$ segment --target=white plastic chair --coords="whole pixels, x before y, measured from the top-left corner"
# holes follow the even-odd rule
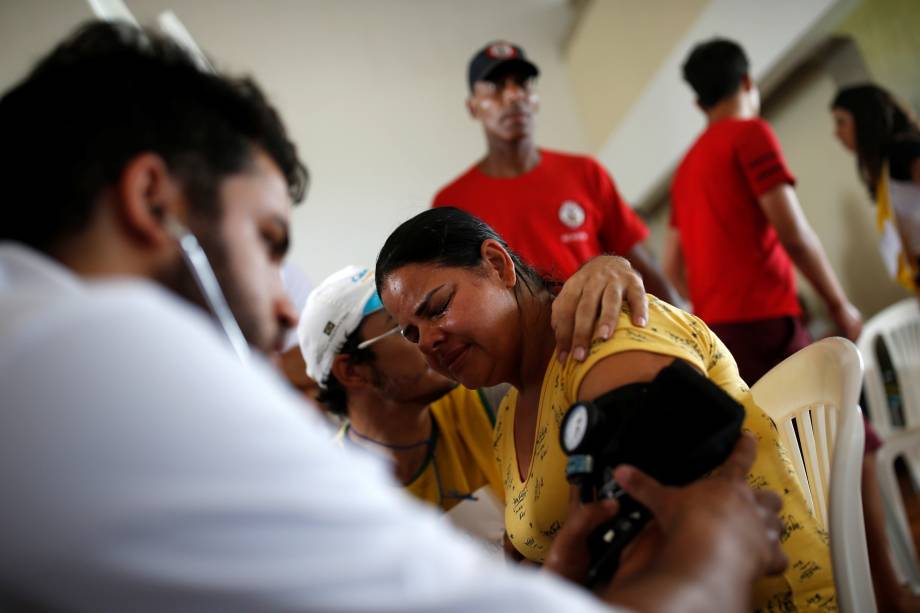
[[[878,481],[886,512],[886,529],[889,539],[890,551],[895,570],[900,579],[907,582],[915,593],[920,587],[920,565],[912,533],[908,522],[895,465],[897,459],[920,449],[920,427],[899,431],[886,438],[882,446],[876,453],[876,465]]]
[[[865,366],[865,388],[868,414],[871,422],[883,440],[898,428],[920,426],[920,307],[916,298],[907,298],[888,307],[870,319],[864,326],[858,344]],[[897,424],[892,418],[876,353],[876,343],[880,337],[884,342],[896,373],[901,393],[904,426]]]
[[[858,405],[863,368],[857,347],[845,339],[835,337],[819,341],[789,357],[770,371],[752,387],[753,399],[776,423],[782,442],[789,454],[801,483],[808,503],[820,525],[828,529],[838,605],[843,613],[877,611],[868,557],[861,501],[861,475],[864,439],[862,415]]]
[[[920,307],[916,298],[907,298],[888,307],[866,322],[858,342],[865,366],[865,397],[870,420],[883,441],[905,428],[920,427]],[[889,406],[876,348],[879,338],[884,342],[896,375],[899,389],[902,415],[900,419],[895,419]],[[902,455],[915,487],[920,487],[920,449],[906,450]]]

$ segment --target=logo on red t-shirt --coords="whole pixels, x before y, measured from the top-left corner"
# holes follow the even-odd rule
[[[562,223],[568,227],[574,229],[580,227],[584,222],[586,217],[584,209],[576,202],[571,200],[566,200],[561,204],[559,211],[559,218]]]

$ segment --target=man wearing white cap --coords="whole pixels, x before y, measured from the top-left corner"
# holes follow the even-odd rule
[[[320,384],[319,399],[334,413],[348,418],[340,433],[343,439],[391,457],[396,477],[410,493],[447,511],[487,484],[500,497],[503,489],[492,449],[493,409],[485,394],[465,388],[430,369],[422,353],[400,335],[395,321],[384,309],[375,289],[373,271],[350,265],[327,278],[309,295],[297,329],[308,375]]]

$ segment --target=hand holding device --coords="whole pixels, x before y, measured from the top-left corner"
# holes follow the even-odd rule
[[[721,389],[681,360],[675,360],[650,382],[631,384],[615,389],[590,402],[579,402],[571,407],[561,423],[560,436],[563,449],[569,456],[567,475],[569,482],[577,486],[583,502],[616,497],[621,508],[613,518],[596,529],[588,541],[592,560],[587,580],[589,587],[607,580],[616,572],[622,552],[651,517],[650,512],[622,490],[613,478],[613,470],[622,463],[635,466],[665,485],[684,485],[701,477],[721,464],[730,454],[741,432],[745,409]]]

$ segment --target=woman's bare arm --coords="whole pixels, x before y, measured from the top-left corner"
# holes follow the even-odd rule
[[[647,351],[631,350],[609,356],[597,362],[589,371],[582,381],[577,394],[577,400],[593,400],[607,392],[627,384],[652,381],[660,371],[670,365],[676,358]]]

